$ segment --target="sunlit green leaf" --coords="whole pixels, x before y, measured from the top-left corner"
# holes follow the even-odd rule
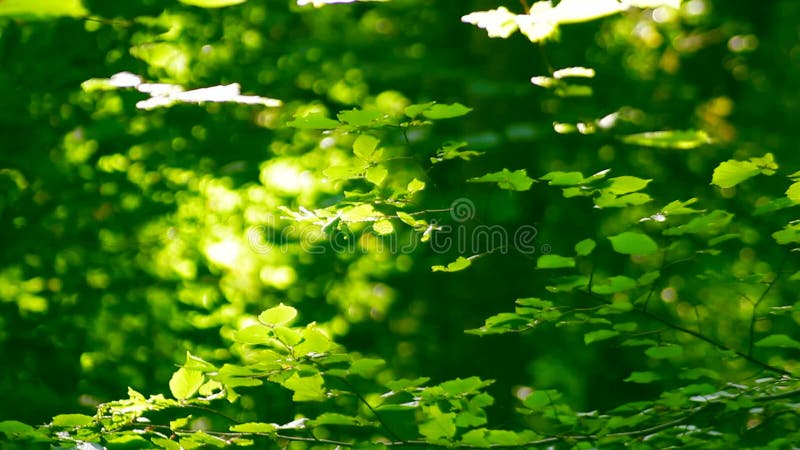
[[[370,378],[387,364],[384,360],[375,358],[361,358],[352,363],[349,369],[350,373],[366,378]]]
[[[431,418],[427,421],[419,424],[419,432],[428,439],[435,441],[452,438],[456,434],[455,413],[449,413],[441,414],[441,413]]]
[[[4,0],[0,2],[0,16],[38,17],[55,16],[84,16],[89,14],[80,0]]]
[[[711,142],[709,136],[703,131],[688,130],[690,131],[662,131],[648,132],[624,136],[621,138],[624,143],[641,146],[658,148],[693,149]]]
[[[571,186],[578,185],[584,182],[584,176],[579,172],[569,172],[553,171],[539,178],[548,181],[548,185],[555,186]]]
[[[178,0],[182,3],[194,6],[205,8],[217,8],[235,5],[242,4],[247,0]]]
[[[471,261],[468,259],[463,257],[459,257],[453,262],[449,263],[446,267],[441,265],[436,265],[432,266],[432,271],[436,272],[440,271],[447,272],[455,272],[463,270],[467,268],[471,265]]]
[[[415,178],[410,182],[408,183],[407,188],[408,192],[413,194],[414,193],[423,190],[425,187],[425,183]]]
[[[355,155],[364,160],[370,160],[373,153],[377,147],[380,141],[376,138],[366,134],[361,134],[354,140],[353,147]]]
[[[324,383],[324,379],[321,375],[317,374],[310,376],[301,376],[297,372],[281,384],[294,392],[292,400],[299,402],[312,401],[320,401],[326,399],[325,391],[323,387]]]
[[[614,251],[624,254],[649,255],[654,253],[658,250],[658,246],[655,241],[647,235],[639,232],[625,232],[608,238],[611,242]]]
[[[547,254],[539,257],[537,261],[537,269],[553,269],[575,267],[575,263],[574,258],[570,257],[566,257],[558,255],[552,254]]]
[[[480,177],[468,179],[469,182],[480,183],[490,182],[491,183],[497,183],[500,188],[509,190],[524,191],[529,190],[534,181],[532,178],[528,177],[525,169],[522,169],[512,172],[507,169],[503,169],[502,171],[487,174]]]
[[[368,181],[376,185],[380,185],[388,175],[388,171],[383,165],[379,165],[368,168],[366,172],[365,177]]]
[[[294,307],[285,305],[282,303],[262,312],[258,317],[260,322],[269,326],[274,326],[285,325],[292,322],[297,317],[297,311]]]
[[[435,104],[422,112],[422,115],[429,119],[435,119],[433,120],[453,118],[463,116],[473,110],[459,103],[455,103],[453,104]]]
[[[432,107],[436,102],[429,102],[427,103],[410,105],[404,109],[404,113],[409,117],[413,119]]]
[[[622,195],[641,190],[645,188],[652,180],[629,176],[621,176],[608,179],[605,183],[605,185],[601,190],[617,195]]]
[[[759,174],[760,170],[754,163],[747,161],[728,160],[716,167],[713,173],[712,179],[712,183],[722,188],[730,188],[746,180]]]
[[[458,158],[464,160],[469,160],[472,158],[482,155],[484,153],[470,150],[460,150],[468,145],[468,143],[463,141],[453,142],[445,144],[441,149],[437,150],[436,156],[430,158],[431,163],[438,163],[446,160],[450,160]]]
[[[90,416],[82,414],[61,414],[53,417],[52,422],[53,427],[78,427],[85,426],[91,424],[94,420],[94,418]]]
[[[253,422],[231,425],[229,430],[233,432],[250,433],[274,433],[277,429],[275,425],[276,424]]]
[[[372,205],[368,204],[361,204],[347,209],[341,213],[341,219],[348,222],[359,222],[373,220],[382,216],[381,214],[375,211]]]
[[[174,372],[169,381],[169,387],[173,397],[179,400],[184,400],[194,395],[203,383],[205,378],[202,372],[193,370],[188,370],[184,368],[181,368]]]
[[[390,234],[394,232],[394,228],[392,224],[389,220],[381,220],[373,223],[373,228],[376,233],[380,235],[386,235]]]
[[[380,122],[383,117],[382,113],[380,111],[372,110],[366,110],[355,109],[347,111],[342,111],[336,116],[340,121],[355,126],[369,126]]]

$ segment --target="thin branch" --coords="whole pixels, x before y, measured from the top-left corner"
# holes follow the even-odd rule
[[[773,278],[753,305],[750,319],[749,330],[748,355],[752,357],[755,338],[755,324],[757,317],[757,309],[764,300],[769,292],[777,282],[780,277],[783,267],[787,259],[787,253],[784,253],[783,257],[778,265]]]
[[[522,7],[525,14],[529,14],[530,12],[530,8],[526,0],[520,0],[520,3]]]
[[[692,336],[713,346],[721,350],[730,352],[767,371],[792,377],[792,373],[782,368],[774,366],[755,358],[744,352],[737,350],[696,331],[687,328],[672,322],[653,313],[639,308],[633,308],[634,311],[673,330]],[[611,304],[608,300],[593,293],[581,290],[581,292],[593,299],[606,304]]]
[[[372,406],[356,389],[346,378],[342,377],[336,377],[346,385],[357,398],[361,403],[363,403],[386,431],[389,436],[394,440],[401,442],[403,441],[386,423],[383,419]]]

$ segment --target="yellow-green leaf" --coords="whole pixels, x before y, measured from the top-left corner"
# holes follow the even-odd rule
[[[202,372],[193,370],[188,370],[184,368],[181,368],[174,372],[169,382],[169,387],[173,397],[179,400],[183,400],[188,398],[195,394],[199,388],[204,384],[204,376]]]
[[[240,4],[245,2],[247,0],[178,0],[182,3],[189,5],[196,6],[204,8],[218,8]]]
[[[297,317],[297,310],[293,307],[280,303],[280,304],[265,311],[259,315],[259,320],[264,324],[270,326],[278,326],[285,325],[292,322]]]

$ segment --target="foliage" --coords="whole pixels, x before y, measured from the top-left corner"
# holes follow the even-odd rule
[[[463,448],[785,448],[800,440],[797,399],[800,392],[796,248],[800,226],[792,214],[800,199],[800,159],[787,149],[792,129],[769,111],[794,112],[796,85],[773,72],[800,8],[789,0],[755,18],[736,1],[564,0],[466,11],[470,4],[433,7],[419,0],[261,2],[254,0],[182,0],[170,5],[6,0],[0,4],[0,56],[10,63],[0,71],[5,88],[0,124],[7,138],[0,161],[0,213],[5,252],[0,258],[0,338],[10,371],[0,378],[9,399],[0,411],[0,433],[7,448],[123,449],[396,447]],[[458,39],[472,43],[457,51],[441,43]],[[536,74],[518,54],[536,55]],[[798,73],[794,58],[782,70]]]

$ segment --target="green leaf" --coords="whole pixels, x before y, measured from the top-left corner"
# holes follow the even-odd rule
[[[297,402],[314,401],[321,401],[326,398],[325,391],[323,387],[324,383],[323,377],[318,373],[311,376],[301,377],[297,372],[281,384],[294,392],[292,400]]]
[[[620,333],[618,331],[605,329],[600,329],[602,330],[597,330],[584,334],[584,341],[586,345],[588,345],[594,342],[605,340],[619,335]]]
[[[435,442],[440,440],[452,438],[456,434],[455,413],[448,413],[442,414],[440,413],[429,420],[419,425],[419,432],[428,439]]]
[[[83,6],[81,0],[4,0],[0,2],[0,16],[14,16],[28,18],[44,17],[51,16],[70,16],[75,17],[88,15],[90,13]]]
[[[623,381],[629,382],[643,384],[651,383],[659,380],[662,378],[660,374],[653,372],[648,371],[642,372],[638,372],[634,371]]]
[[[375,211],[372,205],[368,204],[362,204],[345,209],[341,214],[341,219],[347,222],[357,222],[370,221],[382,217],[382,214]]]
[[[548,254],[542,256],[538,258],[537,263],[537,269],[551,269],[566,268],[575,267],[575,263],[574,258],[570,257],[566,257],[558,255],[552,254]]]
[[[656,242],[647,235],[639,232],[625,232],[608,238],[611,242],[614,251],[622,254],[641,255],[647,255],[655,253],[658,249]]]
[[[428,103],[409,105],[404,110],[404,114],[409,117],[413,119],[429,109],[436,103],[434,102],[428,102]]]
[[[510,446],[520,446],[530,439],[524,435],[524,432],[520,433],[506,430],[489,430],[486,436],[486,440],[489,444],[497,447]]]
[[[408,183],[407,188],[409,194],[412,194],[422,190],[425,188],[425,182],[423,182],[415,178],[410,182]]]
[[[6,434],[7,436],[12,435],[28,433],[33,432],[35,429],[31,426],[19,421],[11,420],[4,421],[0,421],[0,433]]]
[[[255,324],[238,331],[235,336],[235,339],[239,342],[250,344],[266,344],[272,336],[270,328],[260,324]]]
[[[249,433],[272,433],[277,431],[277,427],[273,424],[269,423],[249,422],[230,426],[230,431],[234,432]]]
[[[718,165],[715,169],[712,176],[712,183],[722,188],[731,188],[744,181],[759,174],[760,170],[753,162],[745,161],[729,160]]]
[[[194,355],[193,356],[188,350],[186,353],[186,360],[183,367],[189,370],[197,370],[203,372],[215,371],[218,369],[214,365]]]
[[[784,196],[771,200],[756,207],[753,213],[756,216],[765,214],[777,211],[791,207],[796,205],[800,202],[792,200],[790,197]],[[797,197],[800,198],[800,193],[797,193]]]
[[[783,245],[791,243],[795,243],[800,242],[800,224],[795,223],[786,225],[782,230],[777,231],[772,234],[772,236],[778,244]]]
[[[188,370],[184,368],[181,368],[174,372],[169,382],[169,387],[173,397],[179,400],[184,400],[194,395],[204,382],[204,376],[202,372],[193,370]]]
[[[608,185],[602,188],[603,191],[616,195],[623,195],[643,189],[648,185],[651,179],[646,179],[630,176],[621,176],[619,177],[612,178],[604,182]]]
[[[536,390],[523,400],[523,405],[534,410],[543,408],[549,405],[560,397],[560,394],[554,390]]]
[[[56,427],[79,427],[86,426],[92,423],[94,419],[90,416],[82,414],[63,414],[53,417],[52,425]]]
[[[796,203],[800,203],[800,182],[797,182],[790,185],[786,192],[786,196],[793,202]]]
[[[632,205],[642,205],[650,202],[652,199],[648,194],[642,193],[632,193],[619,196],[608,192],[604,190],[602,190],[600,195],[594,199],[595,205],[600,208],[625,207]]]
[[[380,123],[383,119],[383,115],[380,111],[372,110],[364,110],[354,109],[347,111],[342,111],[336,116],[340,121],[350,125],[362,127],[373,126]]]
[[[784,334],[773,334],[762,339],[756,342],[754,346],[763,347],[792,348],[796,349],[800,349],[800,342]]]
[[[315,426],[328,425],[353,426],[362,426],[369,423],[363,420],[362,418],[349,416],[343,414],[327,412],[320,415],[312,421]]]
[[[592,253],[592,252],[596,246],[596,242],[591,239],[584,239],[576,244],[574,248],[577,255],[580,256],[587,256]]]
[[[180,443],[176,441],[164,438],[158,437],[151,437],[151,442],[160,447],[158,448],[169,450],[184,450]]]
[[[383,359],[371,358],[364,358],[356,360],[350,367],[348,371],[352,374],[360,376],[364,378],[371,378],[380,370],[384,368],[386,364]]]
[[[645,352],[646,355],[652,358],[657,359],[662,359],[675,358],[681,356],[683,353],[683,347],[679,345],[667,344],[648,348]]]
[[[268,326],[276,326],[289,324],[297,317],[297,310],[293,307],[280,303],[280,304],[267,310],[262,312],[258,317],[260,322]]]
[[[449,396],[459,396],[463,394],[469,394],[478,392],[479,390],[492,384],[492,381],[488,380],[481,380],[478,376],[474,376],[463,379],[459,378],[446,381],[439,385]]]
[[[432,266],[432,271],[435,272],[441,271],[444,272],[455,272],[460,271],[465,269],[471,265],[471,261],[468,259],[463,257],[459,257],[453,262],[449,263],[446,267],[441,265],[436,265]]]
[[[709,136],[703,131],[687,130],[689,131],[662,131],[648,132],[623,136],[621,139],[624,143],[648,147],[661,148],[672,148],[684,150],[693,149],[712,142]]]
[[[394,228],[392,224],[389,220],[381,220],[374,223],[372,227],[375,232],[379,235],[386,235],[390,234],[394,232]]]
[[[624,276],[614,276],[607,279],[595,282],[592,286],[592,292],[602,295],[608,295],[636,288],[638,285],[637,281],[631,278]]]
[[[331,119],[320,113],[314,113],[301,117],[296,117],[296,119],[287,123],[288,126],[300,129],[332,129],[337,127],[341,124],[338,121]]]
[[[388,174],[388,170],[382,165],[379,165],[368,168],[365,175],[366,180],[376,185],[380,185],[385,179]]]
[[[377,147],[380,141],[376,138],[366,134],[360,134],[356,139],[353,144],[353,148],[355,155],[364,160],[370,160],[372,155]]]
[[[480,177],[468,179],[468,182],[477,182],[481,183],[486,182],[497,183],[500,188],[509,190],[526,191],[530,189],[534,181],[532,178],[528,177],[525,169],[522,169],[512,172],[504,168],[503,171],[486,174]]]
[[[688,234],[714,234],[718,232],[729,224],[734,216],[733,214],[723,210],[715,210],[707,214],[694,218],[686,224],[664,230],[662,235],[669,236],[678,236]]]
[[[570,186],[579,185],[585,182],[583,175],[579,172],[570,172],[554,171],[546,174],[539,179],[548,181],[548,185],[555,186]]]
[[[459,142],[454,142],[446,143],[441,149],[437,150],[436,156],[430,158],[431,163],[438,163],[446,160],[450,160],[458,158],[467,161],[474,157],[483,155],[483,152],[468,150],[461,151],[461,149],[467,146],[468,142],[461,141]]]
[[[459,103],[449,104],[435,104],[421,113],[428,119],[445,119],[463,116],[473,110]]]
[[[699,200],[696,198],[692,198],[686,201],[678,201],[680,200],[673,201],[668,204],[661,209],[661,214],[668,216],[682,215],[702,213],[704,210],[699,210],[687,207],[697,202]]]
[[[178,0],[182,3],[189,5],[196,6],[204,8],[218,8],[241,4],[247,0]]]

